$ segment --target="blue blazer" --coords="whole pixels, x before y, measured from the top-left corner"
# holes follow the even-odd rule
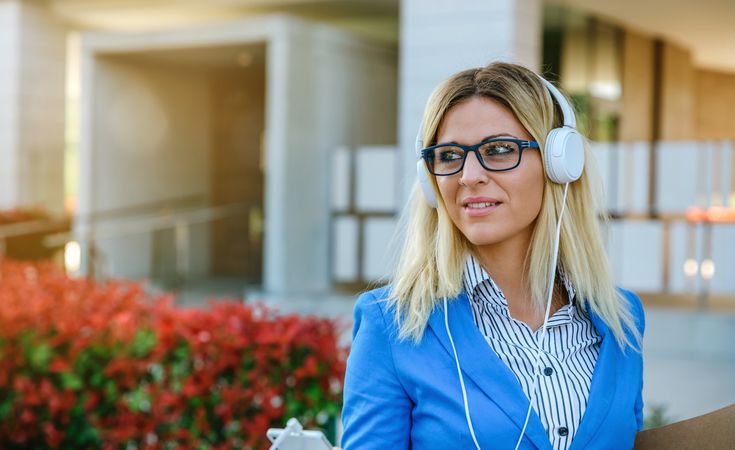
[[[466,421],[460,384],[450,342],[445,328],[443,305],[438,305],[431,313],[426,331],[420,343],[415,345],[411,340],[398,341],[393,311],[386,308],[389,286],[361,294],[355,306],[352,348],[347,363],[344,390],[342,446],[344,450],[364,449],[397,450],[409,449],[426,450],[475,449]],[[477,439],[482,449],[513,449],[523,426],[529,402],[514,374],[499,358],[487,343],[474,322],[467,294],[463,293],[448,302],[449,323],[464,376],[470,412]],[[592,378],[587,407],[570,449],[632,449],[636,432],[642,428],[642,355],[629,347],[622,352],[605,322],[587,310],[603,340]],[[520,449],[552,449],[550,441],[537,414],[533,409]],[[639,298],[630,291],[622,291],[632,305],[631,309],[642,335],[644,326],[644,313]]]

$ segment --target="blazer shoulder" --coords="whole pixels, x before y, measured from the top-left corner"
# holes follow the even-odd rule
[[[390,297],[392,290],[391,284],[389,284],[367,291],[363,292],[358,298],[358,302],[362,299],[366,299],[371,298],[377,300],[386,300]]]
[[[380,327],[392,334],[396,331],[389,301],[390,301],[391,289],[390,285],[386,285],[360,294],[356,301],[354,309],[354,322],[353,337],[362,324],[364,320],[370,321],[372,325]]]

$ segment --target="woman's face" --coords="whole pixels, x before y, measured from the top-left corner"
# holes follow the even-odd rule
[[[529,243],[535,220],[540,211],[545,181],[542,162],[538,149],[524,149],[519,167],[499,173],[488,171],[481,166],[475,154],[468,154],[463,170],[455,175],[436,177],[438,187],[452,221],[468,240],[477,247],[490,246],[510,240],[520,239]],[[509,137],[526,140],[534,140],[508,109],[492,99],[474,96],[452,107],[445,115],[438,131],[437,144],[454,142],[459,144],[472,145],[492,137]],[[496,203],[489,207],[481,203]]]

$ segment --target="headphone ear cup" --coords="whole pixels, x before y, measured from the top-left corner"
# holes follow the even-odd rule
[[[435,193],[433,184],[429,178],[427,169],[424,161],[425,160],[421,159],[417,161],[417,175],[422,191],[427,202],[431,207],[436,208],[438,204]]]
[[[584,165],[584,139],[574,128],[567,127],[553,129],[549,132],[544,149],[544,165],[546,174],[549,179],[556,183],[563,184],[573,182],[580,178]]]

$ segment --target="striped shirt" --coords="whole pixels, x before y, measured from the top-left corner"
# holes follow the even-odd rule
[[[539,381],[535,392],[533,405],[555,450],[567,450],[571,444],[586,408],[593,371],[599,352],[601,338],[583,308],[578,307],[573,287],[563,272],[560,274],[571,302],[562,307],[548,319],[547,334],[542,346]],[[511,317],[506,299],[501,291],[481,265],[472,255],[466,259],[464,274],[464,288],[470,297],[474,321],[490,346],[515,375],[527,397],[530,397],[533,384],[533,367],[542,333],[541,326],[534,333],[527,324]]]

